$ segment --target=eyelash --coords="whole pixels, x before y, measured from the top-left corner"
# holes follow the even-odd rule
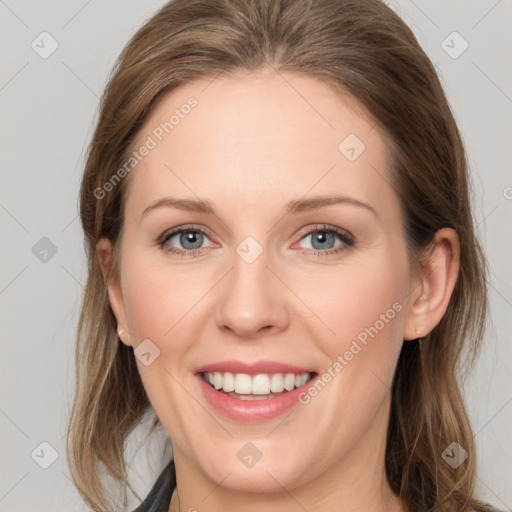
[[[344,244],[338,248],[322,251],[311,249],[306,249],[302,251],[309,251],[309,254],[322,257],[341,253],[351,246],[355,243],[354,239],[345,231],[335,227],[323,224],[324,225],[317,225],[302,235],[299,241],[312,234],[318,232],[333,233],[337,235]],[[175,235],[185,232],[197,232],[209,237],[208,232],[201,228],[192,225],[185,226],[163,234],[157,241],[158,246],[163,250],[181,257],[196,257],[204,248],[188,250],[183,250],[177,249],[171,246],[166,247],[166,242]]]

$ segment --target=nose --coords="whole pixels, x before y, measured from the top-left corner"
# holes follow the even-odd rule
[[[289,291],[280,279],[276,276],[277,272],[268,265],[268,260],[264,251],[256,260],[250,263],[246,261],[235,252],[233,259],[233,266],[226,277],[222,281],[217,306],[217,324],[221,330],[234,334],[241,338],[252,339],[277,333],[287,328],[289,318],[288,307]]]

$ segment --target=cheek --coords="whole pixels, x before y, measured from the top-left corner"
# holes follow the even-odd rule
[[[152,406],[168,430],[179,437],[179,433],[186,430],[186,415],[176,412],[189,410],[189,398],[182,386],[184,369],[187,365],[189,354],[195,340],[199,339],[199,330],[202,324],[194,318],[200,310],[198,302],[211,286],[200,272],[184,272],[177,266],[172,268],[168,265],[153,265],[146,256],[146,261],[134,251],[123,263],[123,294],[130,332],[134,348],[144,340],[148,339],[158,347],[160,354],[150,365],[145,365],[136,357],[139,373]]]
[[[352,340],[359,339],[362,343],[376,327],[380,335],[387,336],[399,331],[397,308],[392,305],[401,304],[406,288],[406,260],[404,255],[382,249],[364,258],[338,266],[330,265],[311,267],[304,271],[281,269],[286,282],[293,283],[294,293],[299,300],[289,298],[295,305],[291,311],[290,326],[303,324],[322,351],[334,357],[348,349]],[[153,340],[162,350],[172,340],[174,354],[186,350],[193,334],[189,330],[198,329],[204,324],[204,309],[209,301],[201,302],[218,281],[218,273],[209,265],[194,265],[193,269],[188,266],[169,265],[164,262],[148,264],[143,255],[133,251],[123,264],[123,294],[134,345],[147,338]],[[182,333],[187,329],[187,336],[173,336],[176,328]]]
[[[401,335],[403,324],[401,312],[405,309],[403,304],[407,287],[406,264],[400,254],[390,254],[384,253],[360,261],[356,264],[330,268],[304,280],[298,279],[295,291],[299,297],[303,297],[308,306],[315,316],[311,316],[309,324],[316,334],[315,339],[323,345],[323,351],[333,359],[350,349],[352,341],[357,340],[362,347],[369,347],[369,340],[378,338],[389,342],[376,344],[375,351],[380,353],[377,357],[390,350],[393,343],[401,343]]]
[[[315,424],[310,427],[329,432],[333,450],[337,455],[357,443],[358,438],[376,421],[386,423],[384,401],[388,398],[399,353],[403,341],[402,337],[405,308],[403,304],[408,281],[407,266],[400,254],[382,251],[379,255],[346,267],[314,280],[315,284],[303,285],[299,292],[312,301],[307,303],[323,322],[314,317],[308,323],[317,346],[321,348],[324,358],[320,376],[320,381],[315,390],[302,397],[303,403],[311,409],[310,417],[315,418]],[[340,423],[340,417],[350,419]]]
[[[194,316],[198,303],[210,287],[208,277],[204,271],[183,272],[179,267],[161,266],[154,266],[146,264],[142,261],[139,265],[134,259],[126,263],[123,290],[123,294],[131,331],[135,338],[134,342],[137,343],[146,338],[154,339],[157,344],[161,345],[174,338],[175,329],[182,330],[184,325],[190,325],[190,319]],[[173,345],[173,349],[179,350],[179,346]]]

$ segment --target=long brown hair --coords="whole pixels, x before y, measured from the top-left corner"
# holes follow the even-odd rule
[[[80,193],[80,209],[88,259],[88,278],[79,321],[76,352],[77,386],[68,429],[67,453],[71,474],[82,497],[97,512],[113,510],[102,474],[122,483],[126,505],[127,476],[124,456],[125,440],[151,408],[138,372],[132,349],[120,342],[94,247],[101,237],[108,237],[115,246],[111,275],[118,275],[120,258],[118,240],[122,228],[126,178],[105,191],[104,184],[113,179],[128,159],[140,127],[161,96],[194,79],[266,68],[304,73],[324,81],[338,91],[353,94],[383,128],[391,151],[392,185],[400,198],[412,268],[417,268],[436,231],[447,226],[458,231],[461,247],[459,276],[446,313],[438,325],[423,339],[404,343],[395,374],[386,450],[386,473],[392,489],[407,500],[412,511],[457,511],[484,510],[484,505],[473,497],[476,467],[476,449],[460,387],[461,370],[472,365],[484,332],[487,310],[487,264],[476,235],[471,210],[466,155],[458,129],[434,67],[406,24],[380,0],[175,0],[165,5],[137,31],[120,55],[101,100],[99,119],[90,145]],[[442,452],[454,441],[466,450],[470,457],[455,470],[443,460]],[[155,417],[150,434],[160,420]]]

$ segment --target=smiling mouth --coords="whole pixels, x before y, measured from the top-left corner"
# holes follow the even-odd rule
[[[217,391],[241,400],[264,400],[277,397],[299,388],[307,384],[316,374],[315,372],[309,372],[297,374],[293,373],[276,373],[268,374],[264,373],[253,375],[241,373],[219,372],[202,372],[201,375],[204,381]]]

